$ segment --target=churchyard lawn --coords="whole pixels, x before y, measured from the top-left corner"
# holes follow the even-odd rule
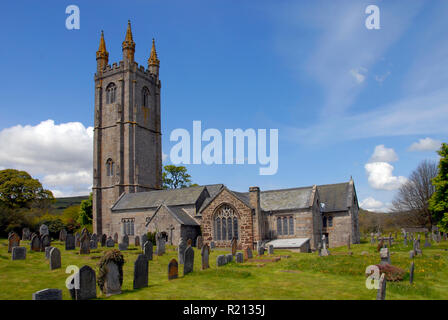
[[[347,251],[346,247],[330,248],[331,256],[319,257],[317,253],[306,254],[293,252],[286,250],[275,250],[274,256],[291,256],[276,262],[245,262],[239,265],[234,261],[222,267],[216,268],[216,257],[221,254],[228,254],[230,250],[213,249],[210,256],[210,269],[201,270],[201,259],[200,250],[194,249],[194,271],[183,277],[183,265],[179,265],[179,279],[168,280],[168,263],[173,258],[177,258],[177,252],[174,246],[167,246],[166,253],[162,256],[154,255],[153,260],[149,262],[149,287],[133,290],[133,278],[134,262],[142,249],[130,245],[128,250],[123,252],[125,258],[122,294],[107,298],[97,290],[98,299],[150,299],[223,299],[227,300],[250,299],[355,299],[374,300],[378,291],[366,289],[365,270],[367,266],[380,263],[380,257],[375,245],[365,243],[351,246],[352,255],[344,255]],[[57,288],[63,290],[63,299],[70,299],[69,291],[65,286],[66,278],[70,275],[65,273],[67,265],[83,266],[88,265],[98,272],[97,264],[101,255],[107,248],[93,249],[89,255],[79,255],[79,250],[66,251],[62,242],[53,241],[51,245],[60,249],[62,257],[62,269],[49,270],[49,262],[45,258],[45,252],[30,252],[28,241],[21,241],[21,246],[27,246],[26,260],[11,261],[11,255],[8,251],[8,240],[0,239],[0,299],[5,300],[13,299],[28,300],[32,299],[32,293],[47,288]],[[423,248],[423,256],[415,257],[414,284],[409,284],[409,269],[411,261],[409,257],[410,246],[404,247],[402,240],[398,240],[392,247],[391,261],[393,265],[406,270],[404,280],[396,283],[388,282],[386,299],[448,299],[448,240],[437,243],[433,242],[431,247]],[[261,259],[270,259],[269,255],[265,254]]]

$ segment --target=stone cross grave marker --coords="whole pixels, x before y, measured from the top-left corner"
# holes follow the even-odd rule
[[[173,259],[169,262],[168,267],[168,280],[177,279],[178,277],[178,264],[176,260],[177,259]]]
[[[49,260],[50,270],[61,268],[61,254],[59,249],[57,248],[52,248],[50,252]]]
[[[379,287],[377,292],[377,296],[376,300],[385,300],[386,296],[386,284],[387,282],[385,277],[385,273],[382,273],[379,282]]]
[[[380,251],[380,256],[381,260],[380,264],[383,265],[387,264],[391,264],[389,248],[382,248]]]
[[[137,259],[134,264],[134,275],[133,288],[136,289],[143,288],[148,286],[148,260],[144,254],[139,254]]]
[[[12,248],[12,260],[25,260],[26,258],[26,247],[19,247],[17,246]]]
[[[202,270],[208,269],[209,267],[209,259],[210,249],[208,245],[209,244],[204,244],[201,249],[202,265]]]
[[[193,272],[194,264],[194,249],[190,246],[189,245],[185,251],[184,258],[184,276],[189,273]]]
[[[184,257],[185,251],[187,247],[187,244],[184,238],[182,236],[179,240],[178,249],[178,256],[179,264],[184,264]]]
[[[151,241],[146,241],[143,247],[143,252],[147,259],[149,261],[153,260],[153,245]]]
[[[326,256],[330,255],[330,253],[326,246],[326,236],[324,235],[322,235],[322,243],[323,247],[321,251],[321,256]]]

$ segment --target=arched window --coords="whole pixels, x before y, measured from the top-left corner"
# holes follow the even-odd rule
[[[113,176],[114,174],[114,162],[109,158],[106,162],[106,172],[107,176]]]
[[[277,233],[278,235],[282,235],[282,221],[281,217],[278,217],[277,220]]]
[[[150,95],[149,91],[147,87],[144,87],[142,90],[142,102],[144,107],[149,107],[149,103]]]
[[[214,234],[215,240],[222,241],[231,240],[234,238],[238,239],[239,235],[238,228],[238,218],[232,207],[228,205],[223,205],[217,210],[215,217],[215,227]]]
[[[111,83],[107,86],[106,91],[106,104],[108,104],[115,103],[116,99],[116,87],[114,83]]]
[[[283,217],[283,234],[286,235],[288,234],[288,227],[287,222],[288,224],[288,219],[287,217]]]

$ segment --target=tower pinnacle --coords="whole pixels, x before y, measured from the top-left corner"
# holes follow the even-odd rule
[[[153,37],[152,42],[152,46],[149,59],[148,60],[148,68],[153,75],[154,73],[157,77],[159,72],[160,61],[157,56],[157,54],[155,46],[155,41]]]
[[[125,39],[122,44],[123,56],[123,57],[129,61],[134,61],[135,46],[135,42],[133,40],[130,20],[128,20],[128,25]]]
[[[103,31],[101,31],[101,35],[99,47],[98,51],[96,53],[96,58],[97,62],[98,70],[102,70],[108,63],[108,55],[109,55],[106,49],[106,43],[105,45],[104,35]]]

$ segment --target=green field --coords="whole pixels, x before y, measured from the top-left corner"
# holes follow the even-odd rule
[[[308,254],[291,252],[287,250],[276,250],[275,256],[290,255],[277,262],[261,262],[237,264],[233,262],[222,267],[216,268],[216,255],[229,253],[225,250],[213,250],[210,259],[210,269],[201,270],[201,258],[199,250],[195,250],[195,271],[185,277],[181,274],[183,266],[179,265],[179,279],[167,281],[167,267],[170,259],[178,257],[174,247],[168,246],[166,254],[160,257],[154,255],[154,260],[149,262],[149,287],[137,290],[132,290],[133,278],[133,265],[141,249],[131,245],[128,251],[123,252],[125,259],[122,294],[107,298],[98,291],[98,299],[218,299],[318,299],[362,299],[371,300],[376,298],[376,290],[367,290],[364,273],[367,266],[379,263],[379,255],[376,251],[376,247],[369,244],[352,245],[353,255],[334,255],[320,258],[316,253]],[[51,271],[44,252],[31,252],[27,241],[20,243],[27,247],[27,260],[11,261],[11,255],[7,251],[7,240],[1,239],[0,245],[0,299],[31,299],[33,292],[47,288],[58,288],[63,290],[63,299],[71,299],[68,290],[65,286],[66,273],[65,268],[69,265],[88,265],[98,271],[97,264],[104,248],[93,250],[90,255],[79,255],[77,251],[65,251],[62,242],[51,243],[62,251],[62,268]],[[422,243],[423,255],[415,258],[415,270],[414,285],[409,285],[409,251],[412,246],[404,247],[401,241],[392,247],[391,264],[406,270],[405,280],[396,283],[388,282],[386,299],[448,299],[448,241],[432,244],[431,248],[424,248]],[[332,253],[342,253],[348,250],[344,247],[331,249]]]

